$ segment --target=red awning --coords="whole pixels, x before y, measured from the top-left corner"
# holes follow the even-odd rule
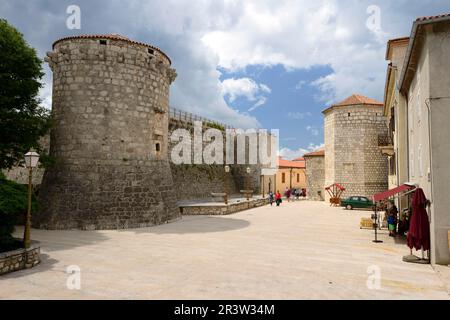
[[[408,191],[415,188],[414,186],[405,185],[405,184],[396,188],[379,193],[375,195],[374,196],[374,202],[377,202],[388,198],[402,192],[407,191]]]
[[[331,188],[335,187],[340,190],[343,191],[347,190],[342,186],[337,183],[334,184],[330,186],[325,188],[326,190],[330,190]]]

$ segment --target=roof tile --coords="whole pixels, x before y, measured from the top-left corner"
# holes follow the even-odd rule
[[[383,105],[383,103],[373,99],[372,99],[358,94],[354,94],[340,102],[333,105],[334,106],[340,106],[359,105]]]

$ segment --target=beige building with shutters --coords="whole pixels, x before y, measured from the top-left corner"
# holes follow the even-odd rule
[[[428,210],[430,222],[431,246],[431,263],[447,265],[450,263],[449,241],[450,219],[450,198],[447,193],[450,176],[449,164],[450,156],[450,36],[450,14],[419,18],[415,21],[408,41],[399,39],[388,41],[387,58],[390,62],[387,77],[385,95],[385,115],[394,118],[390,130],[393,139],[392,146],[385,148],[383,152],[396,159],[397,169],[390,184],[394,185],[408,181],[423,189],[431,204]]]

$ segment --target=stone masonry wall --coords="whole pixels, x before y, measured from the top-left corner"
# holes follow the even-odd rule
[[[53,99],[52,114],[55,124],[46,140],[50,140],[50,154],[55,160],[55,165],[45,170],[37,169],[32,183],[39,185],[39,197],[42,205],[40,212],[33,215],[33,225],[38,228],[57,229],[110,229],[140,227],[163,223],[180,217],[176,201],[211,197],[211,192],[224,193],[224,165],[175,165],[170,161],[169,124],[170,119],[170,132],[177,128],[185,127],[186,123],[177,122],[170,118],[168,105],[169,87],[177,74],[170,67],[170,60],[158,50],[145,45],[116,37],[102,40],[96,36],[70,37],[57,41],[46,59],[53,72]],[[261,166],[251,164],[252,174],[246,175],[246,165],[231,165],[231,173],[227,175],[230,194],[237,194],[249,184],[255,193],[259,193]],[[25,168],[18,167],[6,172],[9,178],[26,184],[27,173]]]
[[[67,38],[55,43],[53,51],[47,54],[49,64],[53,72],[53,100],[52,113],[55,123],[51,132],[50,153],[56,160],[56,165],[45,171],[40,192],[42,210],[33,220],[35,227],[53,229],[108,229],[140,227],[158,224],[179,218],[179,212],[173,192],[173,181],[167,156],[168,142],[168,109],[169,87],[176,75],[167,57],[145,45],[121,39],[108,39],[105,45],[96,38]]]
[[[305,156],[306,164],[306,183],[307,195],[309,200],[318,201],[324,201],[325,192],[324,187],[325,189],[325,161],[324,156]]]
[[[388,167],[387,160],[378,149],[378,136],[387,134],[386,121],[382,114],[382,107],[358,105],[333,108],[325,112],[325,187],[337,182],[347,188],[342,197],[357,195],[371,197],[378,192],[385,191],[388,187]]]
[[[23,248],[7,252],[0,253],[0,275],[24,269],[33,267],[40,263],[40,248],[37,242],[32,241],[30,248],[26,249]]]
[[[22,184],[28,184],[28,180],[29,170],[24,166],[17,166],[12,168],[8,170],[4,170],[3,172],[8,179],[16,182]],[[33,170],[32,175],[32,181],[33,185],[39,185],[41,184],[45,169],[39,166]],[[42,149],[45,153],[49,153],[50,141],[50,135],[45,135],[39,140],[39,144]]]
[[[174,184],[174,192],[179,201],[211,198],[211,193],[223,193],[225,184],[224,179],[228,179],[227,184],[229,194],[235,195],[240,194],[240,190],[246,189],[247,183],[256,195],[260,192],[260,179],[261,167],[258,165],[230,165],[230,173],[225,175],[224,165],[208,164],[175,164],[171,162],[171,168]],[[191,131],[191,139],[193,139],[192,124],[171,119],[169,125],[169,136],[177,129],[183,128]],[[172,150],[176,143],[169,143],[169,157]],[[246,168],[251,167],[251,172],[250,177],[247,177]],[[203,132],[210,128],[204,123]],[[226,146],[224,140],[224,161],[225,159],[225,152]],[[191,148],[191,157],[193,157],[194,150]],[[203,147],[209,143],[204,142]],[[248,151],[248,144],[246,147]]]

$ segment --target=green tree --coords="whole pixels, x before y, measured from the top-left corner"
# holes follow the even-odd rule
[[[38,93],[42,85],[40,81],[44,74],[42,70],[42,62],[37,56],[36,51],[27,44],[22,34],[4,19],[0,19],[0,169],[10,168],[23,160],[23,155],[31,148],[39,150],[38,139],[47,132],[50,126],[50,120],[49,111],[39,104]]]
[[[11,234],[13,233],[15,225],[20,222],[20,219],[24,217],[27,209],[27,194],[28,194],[26,186],[21,185],[12,181],[7,180],[4,175],[0,171],[0,252],[11,250],[16,248],[21,245],[21,241],[15,241]],[[37,212],[38,206],[35,196],[32,196],[32,212]]]

